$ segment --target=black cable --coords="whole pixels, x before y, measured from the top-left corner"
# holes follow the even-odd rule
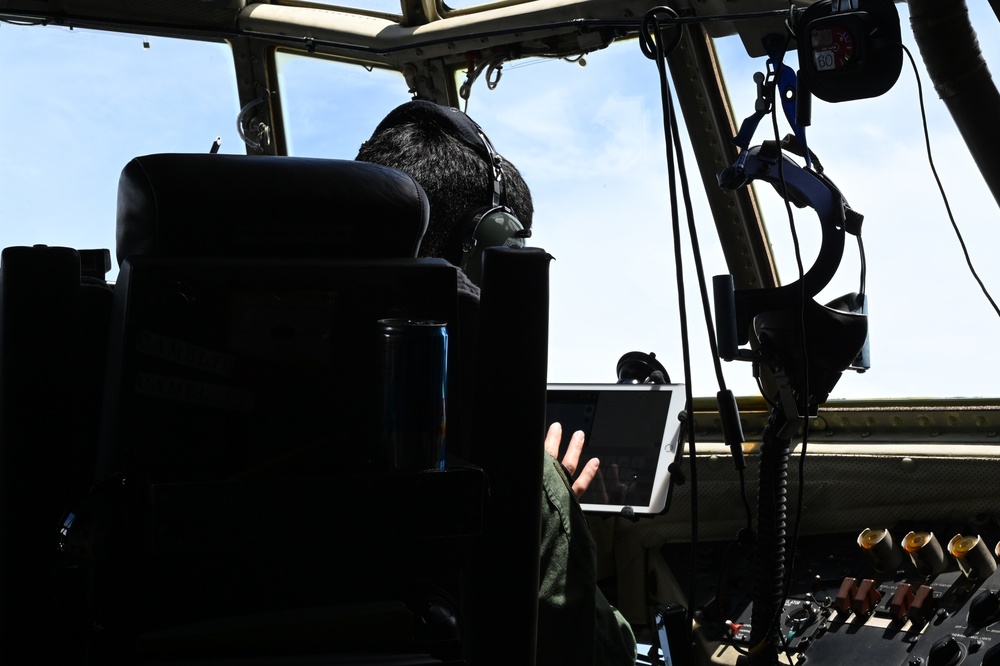
[[[744,507],[746,518],[746,530],[752,530],[752,511],[747,492],[745,473],[744,469],[738,470],[741,496]]]
[[[788,423],[788,419],[780,402],[771,412],[763,431],[759,462],[760,477],[758,499],[758,538],[753,572],[752,603],[750,626],[749,666],[774,666],[777,662],[776,627],[775,618],[780,616],[784,598],[786,525],[785,501],[787,482],[787,465],[791,441],[780,434]]]
[[[798,472],[798,485],[796,515],[788,548],[785,557],[787,563],[781,601],[777,608],[773,623],[776,629],[780,624],[780,619],[790,591],[804,502],[804,470],[809,430],[809,408],[810,392],[809,383],[810,379],[805,316],[805,305],[807,297],[800,243],[795,225],[794,216],[784,179],[783,162],[779,154],[778,167],[793,244],[801,291],[799,317],[803,362],[803,381],[800,410],[803,421],[802,447],[799,455]],[[772,112],[773,126],[776,142],[779,134],[776,107]]]
[[[805,315],[805,305],[807,297],[800,242],[795,224],[793,211],[787,193],[784,202],[791,232],[800,286],[800,302],[799,319],[803,360],[803,383],[801,401],[799,408],[803,421],[803,438],[798,470],[799,482],[797,505],[797,514],[793,529],[789,559],[788,575],[789,579],[785,587],[785,598],[782,603],[782,610],[787,597],[797,541],[803,505],[804,471],[804,464],[809,432],[809,403],[810,393],[809,382],[810,378]],[[783,160],[779,158],[778,165],[779,177],[782,183],[782,189],[786,190],[783,167]],[[777,115],[776,110],[772,114],[776,140],[778,135]]]
[[[910,51],[906,46],[901,44],[901,48],[907,56],[915,75],[918,93],[919,103],[928,160],[929,165],[945,206],[950,222],[959,242],[967,264],[971,273],[996,313],[1000,317],[1000,309],[975,269],[962,234],[955,219],[946,193],[935,166],[932,153],[927,119],[922,86],[918,68]]]
[[[722,368],[712,317],[706,278],[695,220],[678,125],[677,116],[672,107],[672,101],[668,88],[665,98],[671,106],[669,117],[670,132],[666,135],[672,138],[677,159],[677,168],[680,180],[689,234],[699,287],[699,290],[713,365],[720,393],[728,391]],[[746,512],[747,528],[752,529],[752,512],[745,488],[744,474],[742,469],[738,469],[741,479],[741,496]],[[644,22],[641,32],[646,39],[640,41],[640,46],[647,57],[652,57],[648,42],[651,37],[648,24]],[[679,26],[676,34],[668,46],[662,49],[668,55],[677,47],[682,36]],[[655,23],[659,35],[661,27],[656,16],[656,9],[646,14],[655,18],[649,23]],[[661,87],[666,79],[661,78]],[[671,24],[680,25],[676,20]],[[672,201],[676,211],[676,201]]]
[[[683,255],[681,244],[674,158],[675,143],[672,139],[676,125],[673,103],[666,72],[666,58],[669,52],[663,43],[661,26],[658,16],[662,12],[677,19],[677,14],[672,8],[660,7],[645,13],[640,31],[640,47],[644,55],[655,60],[658,73],[662,99],[664,128],[674,250],[683,363],[685,378],[685,423],[689,447],[691,495],[691,561],[693,566],[697,559],[698,535],[698,514],[696,450],[691,373],[691,358],[687,322],[686,298],[684,292]],[[687,616],[687,626],[692,626],[694,619],[694,608],[696,601],[696,576],[692,575],[689,581]],[[679,44],[681,27],[677,27],[678,33],[672,44],[672,48]]]
[[[669,119],[670,123],[670,135],[673,139],[681,185],[690,241],[695,265],[710,351],[720,392],[728,391],[722,368],[711,310],[705,273],[695,220],[678,125],[675,113],[671,112]],[[752,511],[747,492],[744,469],[740,468],[738,472],[740,480],[740,492],[745,511],[747,530],[752,530]],[[675,49],[681,37],[679,32],[673,44]],[[686,376],[690,385],[690,375]],[[693,608],[694,599],[692,598],[691,603]]]
[[[778,170],[780,186],[779,192],[783,198],[792,238],[801,292],[800,299],[799,320],[803,359],[804,385],[801,390],[801,404],[798,408],[803,418],[803,436],[798,468],[798,481],[797,510],[788,552],[781,547],[775,555],[785,560],[774,570],[783,572],[780,594],[780,601],[775,607],[769,623],[768,630],[762,634],[761,642],[750,649],[753,654],[777,633],[784,607],[787,602],[794,566],[795,554],[800,528],[804,504],[804,466],[808,440],[809,424],[809,369],[805,319],[805,305],[807,297],[800,243],[785,180],[777,115],[777,106],[772,89],[771,110],[772,124],[775,140],[779,147]],[[786,51],[791,39],[790,33],[786,35],[786,40],[782,53]],[[791,662],[787,642],[781,641]],[[781,64],[780,60],[774,68],[780,72]],[[779,527],[779,536],[783,536],[783,531]],[[762,387],[758,377],[758,386]]]
[[[726,384],[722,369],[711,311],[706,279],[695,222],[689,187],[680,139],[680,134],[676,120],[676,114],[671,114],[671,127],[678,159],[678,165],[691,245],[695,264],[710,349],[718,385],[721,391],[727,390]]]
[[[670,120],[671,132],[674,143],[674,149],[677,156],[677,163],[689,234],[699,287],[707,334],[716,377],[720,392],[728,391],[722,368],[712,317],[706,278],[694,215],[692,202],[683,154],[676,114],[671,108]],[[752,529],[752,512],[746,490],[744,470],[739,468],[741,496],[746,512],[747,529]],[[679,43],[680,34],[674,44]]]
[[[667,54],[677,47],[682,37],[680,28],[669,44],[664,45],[658,14],[664,11],[674,15],[673,10],[655,10],[647,14],[648,21],[644,21],[640,46],[647,57],[656,56],[664,102],[664,129],[668,144],[673,143],[673,149],[668,145],[668,169],[670,176],[672,216],[679,291],[683,292],[684,284],[677,201],[674,176],[675,172],[673,159],[676,155],[676,173],[680,179],[680,184],[704,316],[716,376],[720,391],[727,391],[715,336],[707,286],[696,226],[677,118],[669,88],[666,84],[665,58]],[[693,415],[688,408],[689,437],[691,441],[692,507],[692,558],[696,557],[697,539],[697,501],[694,497],[697,483],[696,460],[696,449],[693,439]],[[746,515],[748,531],[752,528],[752,512],[747,494],[744,471],[739,469],[741,495]],[[692,405],[691,390],[690,353],[685,343],[685,375],[687,379],[688,405]],[[681,337],[686,338],[686,297],[680,295],[681,315],[684,329]],[[690,593],[689,619],[693,619],[695,596],[693,587]],[[655,28],[658,39],[654,39],[650,28]]]
[[[863,299],[866,293],[866,258],[863,243],[860,232],[856,237],[859,248],[860,266],[860,281],[859,296]]]

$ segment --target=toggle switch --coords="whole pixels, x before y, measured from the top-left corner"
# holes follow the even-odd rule
[[[857,594],[858,590],[855,579],[851,577],[845,577],[835,598],[833,606],[838,612],[849,612],[852,607],[852,601]]]
[[[889,603],[890,615],[897,620],[902,620],[907,614],[911,604],[915,597],[912,586],[908,583],[900,583],[897,587]]]
[[[962,573],[971,580],[982,580],[993,574],[997,568],[997,562],[980,536],[964,536],[960,534],[952,538],[948,545],[948,550],[955,558]]]
[[[931,587],[926,585],[922,585],[917,588],[907,614],[911,621],[915,624],[923,623],[928,620],[938,608],[938,601],[933,595],[933,591]]]
[[[877,588],[875,581],[871,579],[864,579],[858,587],[854,597],[851,603],[852,610],[858,615],[866,615],[873,611],[883,596]]]
[[[871,560],[875,571],[881,573],[895,569],[900,563],[902,556],[901,551],[895,547],[891,533],[886,529],[873,529],[867,528],[860,533],[857,540],[858,544],[866,553]]]
[[[915,532],[911,531],[904,538],[902,542],[903,549],[907,552],[920,575],[927,577],[933,576],[943,571],[947,564],[942,547],[932,532]]]

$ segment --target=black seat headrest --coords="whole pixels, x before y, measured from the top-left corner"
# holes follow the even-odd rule
[[[421,185],[400,170],[356,161],[290,157],[204,154],[158,154],[133,158],[124,168],[119,181],[117,211],[117,262],[135,254],[165,256],[340,258],[346,259],[415,257],[427,225],[430,208]]]

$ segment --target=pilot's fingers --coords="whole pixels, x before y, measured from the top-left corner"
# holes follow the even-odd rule
[[[562,435],[562,428],[560,423],[555,422],[550,425],[544,441],[544,448],[546,453],[554,458],[557,458]]]
[[[585,493],[598,472],[600,463],[596,457],[588,461],[573,484],[572,488],[575,495],[578,499]]]
[[[576,473],[585,439],[584,433],[578,429],[572,436],[565,455],[562,461],[562,465],[566,468],[571,477]]]

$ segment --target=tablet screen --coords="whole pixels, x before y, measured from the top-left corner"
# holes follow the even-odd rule
[[[580,466],[595,456],[601,461],[598,476],[579,500],[584,510],[618,513],[659,513],[665,508],[669,489],[669,467],[678,453],[679,413],[683,405],[682,385],[628,384],[549,384],[547,396],[547,424],[558,421],[564,427],[559,459],[564,455],[572,434],[581,429],[586,435]]]

